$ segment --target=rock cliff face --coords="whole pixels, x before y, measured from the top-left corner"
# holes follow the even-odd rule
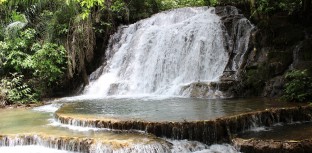
[[[223,24],[223,33],[225,41],[224,45],[229,55],[229,59],[222,76],[220,78],[220,82],[217,83],[218,90],[222,91],[227,97],[237,97],[236,89],[240,81],[242,81],[240,75],[244,72],[244,68],[246,64],[247,58],[250,52],[253,48],[253,36],[256,30],[255,26],[242,14],[240,10],[233,6],[220,6],[216,8],[216,14],[221,17],[221,20]]]
[[[294,21],[288,14],[278,13],[272,16],[267,22],[267,26],[261,26],[261,23],[258,23],[259,27],[248,30],[248,28],[243,28],[240,33],[236,31],[240,29],[236,24],[243,22],[245,27],[249,25],[248,20],[244,20],[244,17],[239,10],[232,6],[224,6],[220,7],[216,7],[216,13],[222,17],[226,37],[229,43],[225,45],[228,49],[231,58],[221,78],[221,82],[226,82],[230,81],[234,82],[225,87],[225,91],[235,97],[256,96],[276,97],[282,95],[285,82],[284,76],[287,71],[294,69],[306,69],[311,70],[312,58],[312,25],[303,25]],[[244,46],[240,45],[237,41],[239,35],[246,35],[245,38],[249,38]],[[240,67],[233,68],[233,63],[237,63],[240,58]],[[237,52],[236,50],[240,51],[245,46],[246,52]]]

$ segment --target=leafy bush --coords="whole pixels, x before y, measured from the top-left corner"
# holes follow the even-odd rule
[[[24,81],[24,76],[17,73],[13,73],[10,78],[5,78],[1,80],[1,82],[0,86],[2,95],[3,97],[3,93],[6,97],[4,98],[6,99],[10,102],[8,103],[20,103],[24,104],[32,102],[35,102],[38,96]]]
[[[12,103],[19,101],[23,103],[26,101],[31,101],[35,100],[38,96],[31,95],[35,92],[38,93],[47,93],[47,90],[54,85],[57,85],[59,81],[64,75],[66,64],[67,57],[65,48],[63,46],[52,43],[45,43],[41,44],[36,42],[36,31],[30,28],[23,30],[19,31],[19,35],[10,39],[6,37],[4,41],[0,41],[0,64],[3,69],[4,74],[13,73],[12,79],[4,79],[2,83],[2,87],[7,90],[5,91],[8,100]],[[30,83],[34,89],[30,92],[27,84],[22,84],[17,81],[22,80],[23,77],[16,73],[25,75],[28,79],[28,83]]]
[[[11,38],[11,39],[7,37],[4,41],[0,41],[0,51],[4,56],[6,59],[3,64],[4,69],[8,71],[12,71],[13,70],[16,72],[22,73],[23,70],[28,68],[29,61],[28,63],[27,60],[31,54],[29,49],[31,45],[34,41],[35,34],[35,30],[33,29],[26,29],[26,30],[19,32],[19,36],[17,37]]]
[[[312,77],[309,75],[307,70],[295,70],[288,72],[285,76],[285,80],[286,78],[287,82],[285,85],[285,93],[283,97],[284,98],[288,101],[300,102],[304,102],[311,101],[312,99]]]
[[[64,47],[56,44],[50,43],[46,43],[42,45],[35,43],[32,48],[32,51],[35,52],[31,59],[30,63],[31,63],[30,67],[34,69],[35,73],[33,74],[38,77],[39,77],[39,79],[46,82],[49,87],[52,83],[58,83],[58,82],[62,77],[66,68],[66,51]]]

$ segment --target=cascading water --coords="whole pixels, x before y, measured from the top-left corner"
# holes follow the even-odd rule
[[[223,72],[228,61],[228,54],[224,46],[222,23],[219,16],[214,13],[214,8],[203,7],[199,8],[185,8],[168,11],[157,14],[148,19],[142,20],[132,25],[120,27],[117,33],[111,37],[109,48],[106,52],[107,63],[101,75],[97,80],[91,82],[84,92],[88,95],[104,96],[113,95],[129,95],[133,96],[138,95],[179,95],[182,87],[194,82],[203,82],[218,81]]]

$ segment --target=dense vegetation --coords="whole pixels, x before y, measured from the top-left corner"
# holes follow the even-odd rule
[[[304,71],[298,70],[294,70],[289,72],[285,76],[288,81],[286,84],[285,93],[283,97],[287,100],[290,101],[300,102],[304,102],[308,101],[312,99],[312,78],[310,74],[308,74],[307,70],[302,70]]]
[[[5,104],[34,102],[43,97],[54,96],[59,92],[66,94],[78,87],[80,83],[88,84],[88,76],[101,62],[103,54],[102,50],[106,48],[106,45],[110,35],[116,31],[118,25],[132,23],[136,21],[150,16],[160,11],[187,6],[224,5],[230,4],[244,7],[247,14],[260,25],[268,26],[267,22],[272,15],[277,12],[286,12],[290,15],[298,14],[308,21],[311,19],[311,0],[237,0],[233,1],[229,0],[105,0],[55,0],[51,1],[47,0],[0,0],[0,98],[0,103]]]

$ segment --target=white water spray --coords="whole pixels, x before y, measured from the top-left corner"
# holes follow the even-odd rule
[[[140,95],[178,95],[182,87],[191,83],[200,81],[203,82],[218,81],[223,72],[228,60],[228,54],[223,46],[224,42],[221,19],[214,12],[214,8],[203,7],[199,8],[185,8],[168,11],[157,14],[148,19],[142,20],[126,27],[120,27],[117,33],[113,35],[110,41],[110,46],[106,52],[107,63],[102,74],[97,80],[91,82],[89,86],[85,89],[85,94],[100,97],[104,97],[110,95],[129,95],[133,96]]]

